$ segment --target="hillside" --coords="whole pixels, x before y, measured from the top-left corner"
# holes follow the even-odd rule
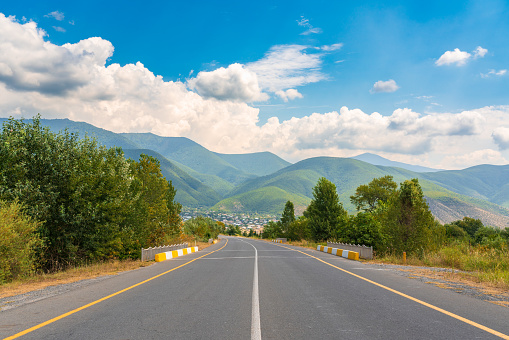
[[[294,202],[297,212],[301,212],[308,204],[312,196],[312,190],[320,177],[325,177],[335,184],[344,207],[353,214],[354,208],[349,199],[359,185],[366,184],[376,177],[392,175],[397,183],[413,178],[418,178],[434,215],[442,222],[448,222],[467,216],[481,219],[483,223],[503,227],[508,226],[509,206],[509,166],[481,165],[462,170],[443,171],[391,161],[373,154],[365,154],[350,158],[316,157],[291,164],[269,152],[245,154],[224,154],[212,152],[188,138],[176,137],[162,137],[147,133],[132,133],[118,134],[81,122],[76,122],[66,119],[41,119],[41,123],[56,132],[65,129],[82,137],[86,135],[97,139],[98,143],[109,147],[116,146],[124,148],[126,156],[138,159],[141,152],[160,159],[163,174],[177,189],[177,200],[185,206],[230,210],[258,211],[280,214],[287,200]],[[0,122],[7,120],[1,117]]]
[[[161,155],[151,150],[143,149],[128,149],[124,150],[125,157],[137,160],[139,160],[140,155],[143,154],[157,158],[160,162],[162,175],[169,181],[171,181],[173,186],[177,189],[176,200],[183,205],[189,207],[210,207],[219,201],[222,197],[212,189],[191,176]]]
[[[84,122],[77,122],[67,119],[40,119],[41,126],[48,127],[52,132],[57,133],[63,131],[67,128],[68,132],[77,134],[82,138],[86,136],[97,139],[98,143],[107,147],[120,147],[124,149],[137,148],[137,145],[122,136],[118,134],[92,125]],[[0,118],[0,124],[7,120],[7,118]],[[25,122],[31,122],[31,119],[26,119]]]
[[[236,168],[248,174],[258,176],[262,176],[271,174],[292,164],[269,152],[257,152],[259,153],[235,154],[228,154],[214,153],[218,156]]]
[[[509,165],[500,166],[492,165],[480,165],[462,170],[452,171],[444,171],[433,173],[421,174],[422,178],[429,180],[441,186],[457,193],[492,202],[507,208],[509,208]]]
[[[282,196],[277,206],[284,205],[284,201],[294,194],[312,199],[312,189],[320,177],[325,177],[335,184],[344,207],[351,213],[355,213],[355,209],[348,198],[355,193],[356,188],[360,185],[369,183],[373,178],[391,175],[398,184],[407,179],[419,178],[424,193],[430,205],[430,209],[437,218],[445,223],[467,216],[481,219],[486,224],[502,227],[509,226],[509,211],[491,202],[466,196],[442,187],[429,179],[421,174],[399,168],[377,166],[353,159],[343,158],[318,157],[299,162],[270,175],[257,178],[249,181],[235,188],[229,195],[235,197],[248,196],[261,188],[275,187],[286,193],[286,198]],[[246,210],[261,211],[262,207],[255,200],[243,203]],[[220,205],[225,201],[221,201],[216,206]]]
[[[364,153],[350,158],[358,160],[374,165],[377,165],[393,167],[397,167],[415,172],[431,172],[442,171],[440,170],[426,167],[398,162],[389,160],[375,154],[368,153]]]
[[[120,135],[126,138],[141,148],[151,149],[159,153],[168,159],[182,164],[200,173],[217,176],[234,185],[241,183],[246,180],[255,177],[254,175],[249,175],[231,165],[220,157],[197,143],[187,138],[181,137],[162,137],[149,133],[124,133]]]

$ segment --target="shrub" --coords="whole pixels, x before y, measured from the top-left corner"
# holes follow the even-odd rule
[[[42,246],[42,242],[36,231],[38,223],[22,212],[22,207],[18,202],[6,203],[0,200],[0,284],[4,283],[21,276],[26,276],[33,272],[34,266],[34,254],[36,247]]]

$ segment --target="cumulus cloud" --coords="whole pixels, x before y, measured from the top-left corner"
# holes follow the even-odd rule
[[[24,91],[37,91],[43,93],[55,95],[61,95],[73,90],[90,82],[97,72],[97,67],[105,65],[106,59],[112,55],[113,47],[111,43],[100,38],[90,38],[74,44],[66,44],[62,46],[58,46],[45,41],[46,32],[38,28],[35,22],[20,24],[12,18],[8,18],[0,13],[0,26],[2,30],[0,37],[0,66],[0,79],[9,89]]]
[[[509,144],[508,132],[500,127],[506,126],[509,107],[488,107],[470,111],[424,115],[407,108],[397,109],[389,116],[343,107],[338,111],[317,113],[281,121],[276,117],[269,118],[265,124],[259,124],[259,110],[243,102],[260,96],[264,86],[281,92],[281,98],[299,98],[299,92],[288,84],[304,84],[310,72],[319,71],[320,59],[304,53],[304,47],[289,46],[272,49],[261,63],[244,66],[237,64],[211,72],[199,73],[192,81],[195,91],[189,89],[190,83],[166,81],[160,76],[154,74],[141,63],[121,65],[115,63],[105,66],[114,50],[110,42],[98,37],[86,39],[74,44],[56,45],[44,40],[45,32],[32,22],[21,24],[0,14],[0,110],[3,116],[30,117],[40,112],[44,118],[68,118],[89,123],[114,132],[150,132],[163,136],[182,136],[190,138],[214,151],[233,153],[271,151],[291,161],[314,156],[351,156],[364,152],[375,152],[400,161],[411,159],[413,163],[435,157],[434,164],[420,164],[445,168],[469,166],[476,160],[489,159],[493,164],[507,163],[503,153]],[[234,82],[238,89],[225,89],[227,82]],[[276,76],[270,79],[269,70],[275,70]],[[265,72],[260,76],[251,66]],[[304,79],[294,79],[299,72]],[[298,57],[294,62],[289,56]],[[471,155],[462,158],[457,155]]]
[[[471,54],[467,52],[463,51],[461,51],[457,48],[456,48],[452,51],[447,51],[434,63],[438,66],[456,64],[456,66],[464,66],[469,58],[471,57]]]
[[[246,65],[247,69],[257,74],[259,82],[262,88],[272,92],[304,85],[310,83],[318,82],[328,77],[319,70],[321,69],[323,53],[306,53],[308,46],[298,45],[277,45],[270,49],[261,60]]]
[[[221,100],[229,100],[243,102],[249,102],[265,100],[269,98],[267,94],[261,92],[258,82],[257,75],[240,64],[233,64],[225,68],[222,67],[210,72],[199,72],[196,77],[187,81],[190,88],[194,89],[201,95],[207,98],[215,98]]]
[[[474,59],[481,58],[482,58],[487,54],[488,50],[483,48],[480,46],[479,46],[473,51],[474,55]]]
[[[449,65],[464,66],[467,62],[472,56],[471,54],[465,51],[461,51],[460,49],[456,48],[452,51],[447,51],[434,63],[438,66]],[[483,58],[487,54],[488,50],[479,46],[472,52],[474,59]]]
[[[55,31],[64,33],[66,32],[65,28],[57,26],[53,26],[53,28]]]
[[[394,80],[391,79],[387,81],[378,81],[374,84],[372,89],[369,91],[372,93],[388,93],[398,91],[399,87]]]
[[[285,91],[283,91],[281,90],[276,92],[275,94],[281,98],[284,102],[288,102],[289,100],[293,100],[297,98],[303,98],[303,95],[300,93],[295,89],[289,89]]]
[[[498,146],[500,150],[505,150],[509,149],[509,128],[505,127],[497,127],[493,132],[492,136],[494,141]]]

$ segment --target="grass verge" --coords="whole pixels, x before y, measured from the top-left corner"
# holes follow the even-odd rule
[[[137,269],[137,268],[149,266],[155,263],[154,261],[143,262],[139,260],[112,260],[103,262],[79,266],[53,273],[40,273],[17,279],[11,282],[0,285],[0,298],[3,298],[18,295],[56,285],[75,282],[86,279],[90,279],[102,276],[111,275],[115,275],[121,272]],[[212,245],[206,242],[196,241],[188,241],[189,246],[198,246],[199,251]]]

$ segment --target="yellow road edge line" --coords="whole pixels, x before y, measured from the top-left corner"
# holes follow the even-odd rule
[[[315,259],[321,262],[346,273],[389,291],[418,303],[424,306],[428,307],[451,317],[487,332],[499,337],[503,339],[509,340],[509,335],[507,335],[480,324],[468,319],[421,300],[418,299],[396,290],[376,282],[344,269],[336,266],[314,256],[299,250],[280,245],[276,245],[281,247],[298,252]]]
[[[107,296],[75,309],[63,314],[44,322],[13,335],[3,339],[5,340],[15,339],[32,332],[43,327],[62,319],[94,305],[139,286],[169,273],[173,271],[189,264],[195,261],[211,254],[218,251],[222,250],[228,244],[228,239],[226,239],[226,243],[220,248],[216,250],[201,256],[183,264],[179,266],[157,275],[143,281],[121,290]]]

